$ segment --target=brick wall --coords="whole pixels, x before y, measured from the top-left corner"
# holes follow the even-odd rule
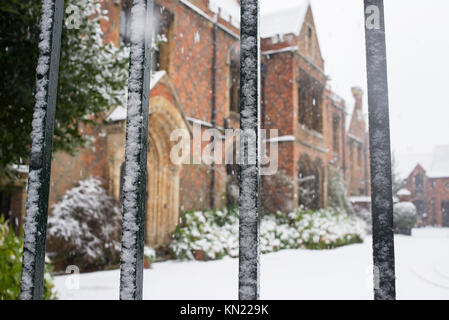
[[[432,223],[443,227],[443,214],[442,201],[449,201],[449,178],[430,178],[430,202],[432,205],[433,212],[432,213]],[[447,224],[446,227],[449,227]]]
[[[327,165],[331,163],[350,171],[347,145],[348,137],[345,132],[344,101],[331,98],[333,94],[328,90],[323,90],[317,110],[321,117],[320,128],[309,128],[299,122],[299,101],[300,79],[306,75],[326,88],[326,77],[312,13],[309,8],[306,15],[304,25],[298,36],[291,34],[283,36],[282,41],[273,43],[272,39],[261,39],[262,62],[266,67],[264,94],[265,113],[263,118],[266,129],[279,129],[279,136],[293,136],[294,140],[279,143],[279,171],[275,176],[263,178],[266,211],[273,212],[279,210],[286,212],[298,207],[299,187],[297,182],[300,159],[307,156],[312,166],[319,169],[319,206],[327,206]],[[186,119],[212,124],[213,70],[213,13],[208,10],[208,0],[191,1],[209,18],[204,17],[179,1],[171,0],[155,0],[156,4],[163,8],[172,17],[166,36],[169,42],[163,45],[163,69],[167,71],[170,90],[163,86],[155,87],[150,98],[163,97],[178,105]],[[124,155],[124,150],[116,158],[109,156],[110,150],[115,151],[124,144],[124,123],[108,127],[85,128],[95,138],[89,148],[81,149],[73,156],[65,154],[55,154],[53,163],[50,202],[58,201],[66,190],[70,188],[80,180],[92,175],[101,177],[112,194],[118,198],[118,179],[116,165]],[[238,30],[227,21],[220,18],[216,33],[216,125],[223,129],[226,118],[229,128],[239,128],[239,115],[230,111],[230,49],[238,47]],[[182,167],[180,174],[180,210],[186,210],[209,208],[211,195],[211,167],[204,165],[187,165]],[[102,27],[106,34],[106,40],[119,44],[120,6],[114,0],[104,0],[104,7],[110,11],[110,20],[102,22]],[[215,169],[215,207],[223,207],[226,203],[226,184],[230,177],[226,173],[226,165],[217,165]],[[341,114],[340,126],[342,134],[337,151],[333,147],[333,117]],[[365,159],[355,176],[348,177],[349,182],[360,180],[368,163]],[[354,184],[353,192],[359,192],[360,181]],[[365,147],[367,135],[359,137]],[[281,49],[285,52],[272,53],[268,51]],[[357,136],[363,131],[356,130]],[[202,148],[208,143],[203,141]]]

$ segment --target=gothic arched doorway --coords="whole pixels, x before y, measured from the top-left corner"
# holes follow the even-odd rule
[[[322,160],[319,158],[317,158],[314,163],[313,168],[313,175],[315,176],[314,183],[314,196],[312,209],[316,210],[324,207],[324,166]]]
[[[324,204],[323,202],[324,186],[324,168],[322,160],[318,158],[312,163],[310,158],[306,153],[300,157],[298,165],[298,205],[311,210],[316,210],[322,208]]]
[[[303,207],[307,209],[312,209],[314,198],[315,186],[314,188],[315,182],[315,176],[314,176],[310,159],[308,155],[304,153],[300,158],[298,165],[298,205]]]
[[[148,159],[147,166],[148,170],[147,187],[147,208],[146,231],[146,242],[153,247],[159,247],[165,243],[170,239],[170,235],[175,229],[179,220],[180,194],[180,175],[182,164],[173,163],[170,158],[171,147],[179,141],[170,141],[171,134],[174,130],[183,129],[190,133],[188,126],[180,110],[163,97],[158,96],[150,99],[149,118],[149,138]]]

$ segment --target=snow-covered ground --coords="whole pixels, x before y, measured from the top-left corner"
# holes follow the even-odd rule
[[[316,251],[306,250],[287,250],[261,256],[261,299],[372,299],[371,239],[367,238],[365,243],[343,247],[333,250]],[[398,299],[449,299],[449,229],[413,229],[413,237],[395,236],[396,250],[397,292]],[[237,299],[238,259],[226,258],[220,261],[206,262],[181,262],[171,261],[154,264],[152,269],[144,270],[144,299]],[[119,287],[119,270],[83,274],[79,276],[79,289],[70,289],[76,286],[76,279],[65,276],[56,276],[55,283],[59,299],[118,299]]]

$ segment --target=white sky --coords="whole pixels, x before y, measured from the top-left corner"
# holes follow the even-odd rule
[[[395,154],[399,172],[403,175],[407,175],[417,162],[421,162],[427,168],[433,147],[440,144],[449,144],[449,20],[446,15],[449,10],[449,0],[384,0],[385,6],[387,41],[387,54],[389,73],[391,131],[392,139],[392,148]],[[325,71],[331,78],[332,89],[346,100],[348,111],[352,111],[354,102],[350,90],[351,86],[360,86],[366,91],[366,73],[363,16],[363,0],[312,0],[312,7],[323,56],[326,62]],[[296,0],[262,0],[262,5],[272,10],[293,5]]]
[[[429,166],[432,149],[436,144],[449,144],[449,96],[446,92],[449,82],[449,20],[446,13],[449,9],[449,0],[385,0],[386,29],[387,39],[387,57],[389,73],[390,108],[392,147],[395,154],[399,172],[403,175],[407,175],[417,162],[422,162],[425,167]],[[363,18],[363,0],[312,0],[312,5],[320,38],[323,55],[326,61],[326,72],[331,76],[333,88],[344,97],[351,111],[353,102],[349,89],[353,85],[358,85],[366,89],[366,81]]]

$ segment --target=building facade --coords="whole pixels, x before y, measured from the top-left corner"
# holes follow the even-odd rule
[[[449,146],[439,146],[434,149],[433,159],[430,167],[427,172],[419,163],[414,168],[405,181],[405,187],[410,193],[410,200],[417,206],[419,224],[422,226],[432,225],[436,226],[449,227],[449,165],[447,160],[449,157]]]
[[[175,129],[183,129],[189,133],[191,150],[203,150],[210,141],[203,141],[197,146],[194,137],[210,127],[224,134],[225,129],[239,128],[240,47],[239,38],[240,2],[236,0],[155,0],[155,34],[163,35],[166,39],[154,53],[149,112],[148,198],[147,209],[147,242],[155,247],[164,244],[178,223],[181,211],[224,207],[238,202],[238,166],[231,164],[218,164],[208,165],[203,163],[175,164],[170,160],[170,153],[176,143],[169,138]],[[329,166],[340,170],[348,187],[348,196],[369,195],[369,156],[366,120],[362,108],[362,91],[357,88],[351,89],[356,101],[349,125],[345,124],[348,116],[345,102],[329,89],[311,7],[308,0],[301,0],[293,10],[262,14],[261,38],[261,128],[278,130],[278,170],[274,175],[262,177],[263,206],[266,212],[281,211],[287,213],[302,205],[307,208],[318,209],[328,206]],[[123,171],[125,144],[126,106],[117,106],[105,115],[105,123],[86,128],[86,134],[91,137],[89,144],[73,156],[62,153],[53,156],[50,197],[50,206],[60,200],[65,192],[81,180],[94,176],[101,178],[109,191],[119,202]],[[103,0],[103,7],[109,11],[109,20],[101,22],[107,41],[118,44],[129,42],[130,0]]]

